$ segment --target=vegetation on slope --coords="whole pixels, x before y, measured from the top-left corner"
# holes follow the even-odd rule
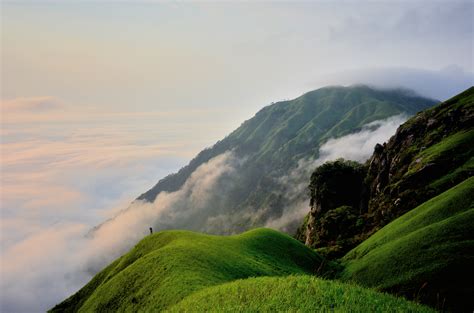
[[[306,275],[278,277],[262,277],[240,280],[204,289],[187,297],[177,305],[170,308],[168,312],[365,312],[434,312],[432,309],[403,299],[355,286],[333,281],[329,281]]]
[[[287,235],[268,229],[256,229],[237,236],[214,236],[185,231],[164,231],[149,236],[136,245],[131,251],[118,259],[98,274],[81,290],[51,310],[53,312],[73,312],[135,311],[139,309],[146,311],[159,311],[177,303],[186,296],[200,289],[238,279],[259,276],[276,276],[294,274],[309,274],[319,267],[321,273],[331,268],[321,266],[322,259],[313,251]]]
[[[356,282],[362,285],[414,298],[442,309],[448,308],[457,311],[473,311],[474,305],[472,298],[474,287],[471,281],[474,277],[474,204],[474,176],[419,206],[387,225],[346,255],[343,259],[344,270],[342,274],[342,280]]]

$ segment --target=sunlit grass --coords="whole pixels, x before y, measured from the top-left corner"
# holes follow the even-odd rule
[[[430,289],[430,297],[439,292],[438,299],[429,299],[430,303],[437,302],[441,308],[445,300],[458,307],[462,301],[468,302],[471,282],[463,275],[469,275],[472,271],[474,244],[474,176],[460,184],[421,205],[387,225],[347,254],[343,259],[344,270],[342,274],[342,280],[356,282],[362,285],[376,288],[380,290],[388,290],[414,298],[422,298],[425,290]]]
[[[313,276],[304,275],[300,276],[276,277],[263,277],[241,280],[205,289],[189,296],[177,305],[170,308],[169,312],[434,312],[432,309],[406,300],[389,295],[376,292],[372,290],[338,282],[325,280]]]
[[[312,273],[314,269],[319,267],[321,259],[316,253],[291,237],[271,229],[258,229],[235,236],[214,236],[185,231],[163,231],[145,238],[127,254],[120,258],[94,277],[94,279],[76,294],[59,305],[52,311],[77,310],[85,312],[100,311],[133,311],[139,308],[143,310],[161,310],[180,301],[186,296],[200,289],[238,279],[257,276],[275,276]]]

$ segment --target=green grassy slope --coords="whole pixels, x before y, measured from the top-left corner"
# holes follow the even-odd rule
[[[463,182],[426,202],[390,223],[347,254],[343,259],[344,270],[341,278],[345,281],[351,281],[380,290],[388,291],[426,302],[438,307],[471,312],[474,308],[472,297],[474,290],[473,282],[474,276],[474,176]]]
[[[114,311],[134,311],[138,309],[146,311],[158,311],[175,304],[191,293],[204,288],[238,279],[256,276],[272,276],[310,273],[320,265],[321,258],[314,252],[289,236],[270,229],[256,229],[240,235],[223,237],[207,235],[186,231],[166,231],[147,236],[128,253],[118,259],[98,274],[80,291],[52,309],[52,312],[78,311],[83,312]]]
[[[434,312],[432,309],[403,299],[355,286],[338,282],[324,280],[306,275],[299,276],[279,277],[263,277],[241,280],[205,289],[189,296],[177,305],[172,307],[167,311],[174,312],[365,312]]]
[[[433,181],[427,186],[433,194],[441,190],[445,190],[447,186],[452,186],[453,182],[457,182],[471,176],[474,171],[474,128],[467,130],[463,130],[453,134],[444,139],[440,142],[418,153],[415,158],[418,162],[414,162],[409,166],[406,177],[419,175],[419,172],[433,164],[444,166],[450,171]]]

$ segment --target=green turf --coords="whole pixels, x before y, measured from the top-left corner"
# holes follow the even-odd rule
[[[147,311],[158,311],[175,304],[191,293],[204,288],[238,279],[257,276],[274,276],[294,274],[306,274],[314,272],[319,266],[321,259],[316,253],[291,237],[271,229],[256,229],[237,236],[214,236],[185,231],[165,231],[151,235],[144,239],[129,252],[114,262],[96,276],[80,291],[54,308],[52,312],[77,311],[83,312],[114,311],[124,312],[140,310]]]
[[[457,159],[465,159],[474,154],[474,148],[472,144],[474,141],[474,129],[470,129],[470,130],[458,132],[444,139],[438,143],[429,147],[421,152],[414,158],[417,161],[410,165],[409,169],[406,175],[409,175],[430,163],[453,162]]]
[[[474,289],[472,285],[474,256],[474,176],[434,198],[426,202],[387,225],[346,255],[343,259],[344,270],[341,278],[345,281],[353,281],[362,285],[398,293],[413,298],[436,304],[440,308],[445,307],[463,310],[472,310],[473,304],[471,300]]]
[[[177,305],[170,308],[169,312],[365,312],[435,312],[432,309],[403,299],[348,284],[320,279],[313,276],[302,275],[300,276],[276,277],[262,277],[240,280],[208,288],[193,294],[187,297]]]

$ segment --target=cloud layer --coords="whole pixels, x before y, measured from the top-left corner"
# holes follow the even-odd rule
[[[30,312],[43,311],[83,285],[90,277],[90,267],[97,268],[85,262],[103,254],[93,246],[102,246],[96,241],[86,241],[82,238],[91,228],[128,207],[133,199],[159,179],[183,166],[187,160],[209,143],[196,137],[207,128],[204,123],[194,117],[205,116],[210,112],[191,112],[194,116],[185,115],[181,110],[162,112],[124,112],[70,104],[53,97],[34,97],[5,100],[1,102],[1,147],[0,203],[1,211],[0,244],[2,282],[0,294],[1,312]]]

